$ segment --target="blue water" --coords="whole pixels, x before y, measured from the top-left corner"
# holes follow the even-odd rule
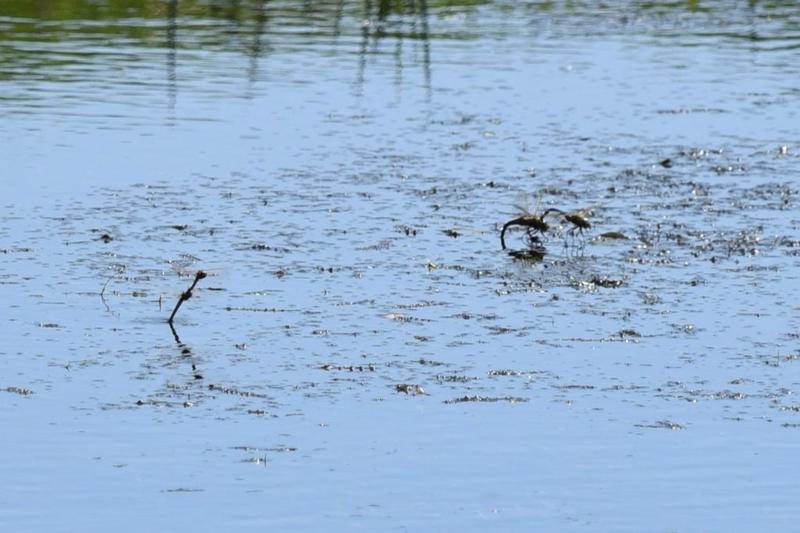
[[[405,5],[403,12],[354,3],[232,5],[134,3],[121,15],[114,4],[67,3],[60,15],[15,3],[0,8],[0,206],[0,378],[0,529],[12,531],[210,531],[265,528],[297,530],[794,531],[798,416],[798,242],[797,26],[800,12],[794,5],[684,4],[658,8],[633,2],[612,2],[604,7],[495,2],[478,6]],[[500,249],[499,230],[522,202],[531,210],[580,210],[593,224],[585,236],[569,237],[570,223],[554,217],[542,261],[519,261]],[[210,273],[176,315],[174,333],[165,321],[199,268]],[[526,248],[520,230],[506,234],[511,250]]]

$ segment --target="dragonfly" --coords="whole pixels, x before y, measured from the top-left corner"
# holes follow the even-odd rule
[[[519,226],[525,228],[527,243],[531,248],[541,246],[541,237],[545,236],[550,227],[545,218],[551,213],[561,211],[555,208],[548,208],[541,214],[537,214],[538,207],[532,213],[527,206],[527,202],[514,205],[521,214],[521,215],[505,223],[501,231],[500,237],[502,249],[506,250],[505,234],[508,229],[513,226]],[[541,199],[540,196],[537,201],[537,206]]]
[[[559,213],[567,223],[571,224],[571,228],[566,233],[574,239],[577,236],[583,237],[585,230],[591,229],[591,224],[587,218],[588,214],[593,210],[590,208],[569,212],[565,212],[558,209],[553,209],[553,211]]]

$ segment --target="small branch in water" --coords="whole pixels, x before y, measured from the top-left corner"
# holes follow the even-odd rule
[[[168,320],[168,324],[172,325],[175,316],[178,310],[181,306],[183,302],[191,298],[192,292],[199,280],[203,279],[207,276],[206,272],[201,270],[196,273],[195,278],[191,286],[185,291],[181,295],[171,315]]]

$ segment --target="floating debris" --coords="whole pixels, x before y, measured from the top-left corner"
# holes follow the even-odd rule
[[[640,292],[639,296],[641,300],[644,305],[650,305],[648,306],[656,305],[662,302],[661,298],[657,295],[653,293],[649,292],[641,293]]]
[[[426,394],[424,390],[420,385],[414,384],[398,384],[394,386],[397,393],[404,393],[407,395],[424,395]]]
[[[213,384],[209,384],[208,387],[209,390],[219,392],[225,394],[245,397],[264,398],[268,398],[264,394],[247,391],[243,391],[232,387],[226,387],[219,385]]]
[[[386,239],[384,239],[375,244],[366,246],[359,248],[359,250],[366,251],[376,251],[389,250],[393,245],[393,241]]]
[[[374,372],[376,368],[374,364],[360,365],[344,365],[324,364],[319,367],[319,369],[327,371],[338,371],[361,372]]]
[[[476,381],[480,378],[453,374],[449,375],[436,375],[435,379],[440,382],[455,383],[465,383],[473,381]]]
[[[494,369],[488,371],[487,374],[489,377],[508,376],[520,376],[524,374],[523,372],[515,370],[509,369]]]
[[[607,288],[618,288],[625,283],[621,280],[617,280],[596,275],[592,275],[589,280],[580,281],[574,280],[570,283],[573,287],[591,291],[598,287]]]
[[[412,323],[410,322],[422,323],[433,322],[429,319],[418,318],[396,313],[388,313],[381,316],[387,319],[404,323]]]
[[[590,278],[589,283],[596,286],[606,288],[617,288],[623,285],[625,283],[621,280],[617,280],[604,277],[600,277],[596,275],[594,275]]]
[[[642,335],[636,331],[632,329],[623,329],[616,334],[621,338],[630,337],[640,338]]]
[[[407,236],[416,236],[421,230],[405,225],[399,225],[395,226],[395,230],[401,233],[403,233]]]
[[[12,386],[2,389],[7,392],[24,396],[28,396],[34,394],[33,390],[27,388]]]
[[[713,399],[732,400],[741,400],[747,398],[746,394],[739,392],[727,390],[722,391],[718,392],[713,395]]]
[[[635,424],[635,427],[661,429],[680,430],[686,428],[682,425],[668,420],[662,420],[656,422],[652,424]]]
[[[606,232],[599,235],[600,238],[608,240],[628,240],[629,238],[623,233],[619,231],[609,231],[611,232]]]
[[[508,251],[509,256],[516,260],[525,262],[538,263],[543,261],[548,251],[544,247],[540,246],[541,247],[532,247],[528,249],[518,250],[512,250]]]
[[[491,403],[498,402],[521,403],[528,402],[529,398],[509,396],[499,397],[493,397],[479,396],[465,396],[453,399],[443,401],[443,403],[448,404],[474,402]]]
[[[289,312],[289,309],[279,308],[261,308],[239,307],[228,306],[224,308],[227,311],[258,312],[271,313],[276,313]]]
[[[688,324],[673,324],[671,325],[674,330],[688,335],[692,335],[696,333],[696,327],[692,324],[686,323]]]
[[[393,307],[400,309],[415,309],[431,307],[436,306],[444,306],[448,304],[446,302],[429,300],[422,300],[420,301],[411,303],[403,304],[397,304]]]

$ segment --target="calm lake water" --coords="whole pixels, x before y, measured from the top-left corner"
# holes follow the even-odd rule
[[[0,5],[0,300],[0,528],[4,531],[196,531],[263,530],[334,531],[795,531],[797,527],[800,364],[800,217],[797,213],[800,169],[800,10],[795,2],[485,2],[353,2],[4,0]],[[536,243],[512,226],[501,250],[500,228],[521,210],[579,212],[592,226],[582,233],[556,212]],[[175,303],[200,269],[210,272],[167,325]]]

